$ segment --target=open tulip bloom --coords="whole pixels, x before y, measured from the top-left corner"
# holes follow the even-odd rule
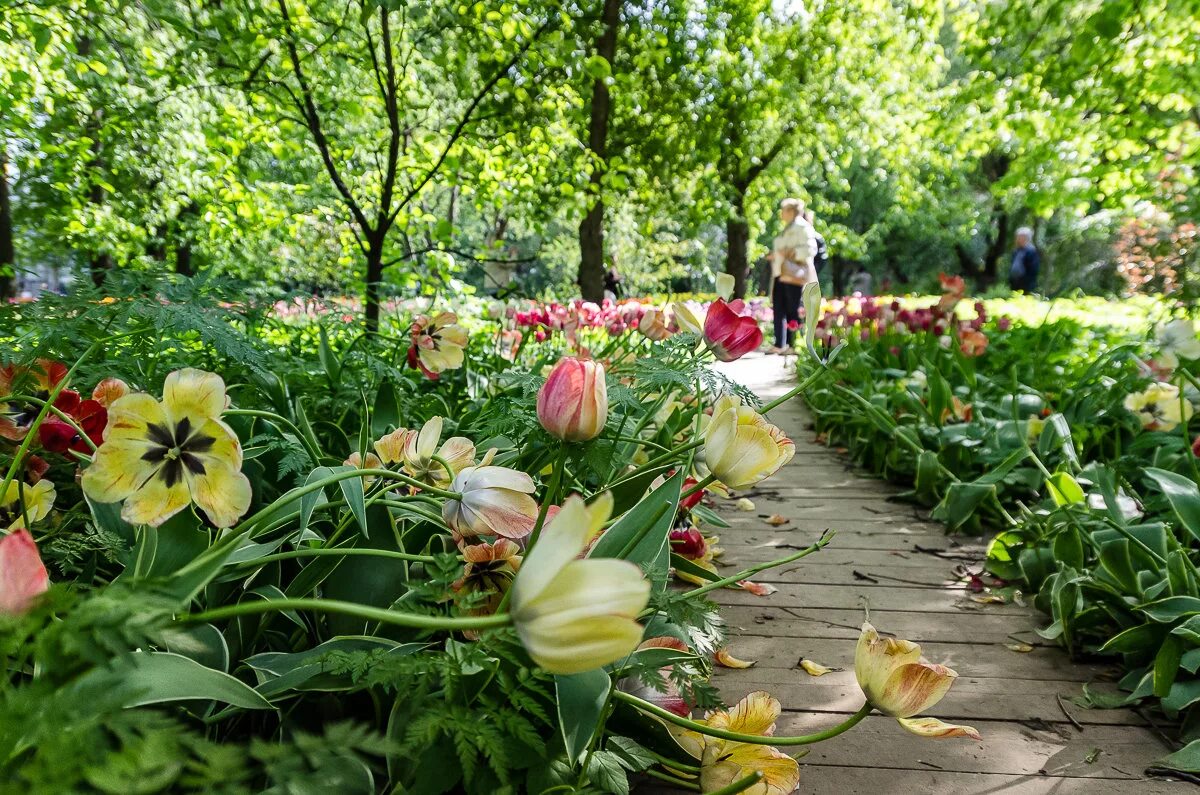
[[[855,653],[855,672],[858,683],[870,705],[883,714],[896,718],[905,729],[921,736],[937,738],[964,736],[979,740],[981,735],[972,727],[948,724],[934,718],[913,717],[935,705],[946,695],[958,674],[948,667],[923,661],[920,646],[907,640],[882,637],[871,624],[864,622]]]
[[[726,395],[717,400],[704,431],[704,457],[707,468],[722,483],[733,490],[751,486],[774,474],[794,456],[795,446],[782,432],[752,407],[742,405],[736,397]]]

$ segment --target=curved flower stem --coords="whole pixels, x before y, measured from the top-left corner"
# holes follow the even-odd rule
[[[812,545],[785,557],[749,567],[732,575],[685,592],[682,596],[687,597],[698,596],[739,582],[759,572],[795,561],[822,549],[831,541],[835,534],[833,530],[827,529],[822,535],[820,539]]]
[[[669,784],[673,787],[696,792],[702,791],[697,783],[693,782],[651,769],[648,769],[642,772],[649,777],[665,782]]]
[[[817,380],[824,372],[824,367],[818,369],[795,387],[774,400],[771,401],[758,409],[759,413],[764,415],[803,392]]]
[[[683,728],[708,736],[740,743],[776,746],[792,746],[812,744],[826,740],[841,734],[855,726],[871,713],[873,709],[869,703],[865,703],[859,710],[843,722],[823,731],[808,735],[794,736],[766,736],[747,734],[720,729],[678,715],[637,697],[619,690],[614,690],[612,695],[615,699],[626,702],[637,709],[656,716]],[[251,604],[281,604],[277,603],[248,603]]]
[[[245,416],[267,419],[278,423],[284,426],[293,433],[302,444],[313,460],[314,465],[319,465],[322,458],[321,452],[313,447],[310,441],[292,421],[274,412],[250,409],[226,409],[222,415]]]
[[[270,554],[254,560],[245,561],[234,564],[234,568],[254,568],[272,562],[296,558],[330,556],[367,556],[419,562],[434,562],[435,559],[431,556],[387,550],[350,547],[352,548],[308,548]]]
[[[679,762],[659,754],[647,748],[641,749],[648,755],[655,759],[658,763],[668,768],[675,768],[676,770],[691,773],[697,773],[701,770],[700,766],[687,763]]]
[[[309,598],[295,598],[270,601],[255,601],[239,603],[181,616],[179,620],[185,622],[206,622],[239,616],[276,612],[308,610],[319,612],[340,614],[391,625],[430,630],[472,630],[504,627],[511,624],[512,618],[506,614],[472,617],[434,616],[401,612],[344,601]]]
[[[671,449],[655,457],[626,475],[622,480],[625,480],[635,476],[640,473],[653,468],[667,461],[676,456],[702,446],[704,443],[704,439],[697,439]]]
[[[718,479],[711,473],[696,484],[681,494],[680,499],[682,501],[687,498],[696,493],[702,491]]]
[[[642,446],[655,448],[661,452],[669,451],[668,448],[658,443],[637,436],[617,435],[613,435],[612,440],[634,443]]]

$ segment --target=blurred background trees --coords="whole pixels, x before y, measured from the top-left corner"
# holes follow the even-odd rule
[[[0,295],[67,288],[71,278],[102,280],[114,269],[162,269],[240,279],[264,298],[289,290],[359,295],[370,324],[386,296],[473,290],[597,298],[608,268],[619,270],[625,293],[704,291],[722,269],[754,292],[754,269],[769,247],[778,200],[795,195],[811,205],[832,256],[824,281],[839,291],[851,267],[866,266],[879,288],[921,289],[941,271],[963,273],[983,288],[1003,281],[1015,227],[1032,226],[1044,255],[1044,289],[1186,290],[1196,267],[1197,156],[1200,145],[1200,0],[940,0],[604,0],[404,3],[399,0],[145,0],[0,0]]]

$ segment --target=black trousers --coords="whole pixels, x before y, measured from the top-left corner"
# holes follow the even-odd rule
[[[789,320],[799,325],[799,308],[802,298],[802,286],[785,283],[776,278],[772,290],[772,303],[775,346],[781,348],[791,346],[795,332],[788,329]]]

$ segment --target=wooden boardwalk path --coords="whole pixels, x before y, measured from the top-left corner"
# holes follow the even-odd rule
[[[718,511],[733,527],[719,532],[727,572],[785,555],[790,546],[807,547],[828,527],[838,532],[826,550],[754,578],[779,589],[768,597],[726,590],[716,595],[729,629],[729,649],[735,657],[758,662],[747,670],[718,669],[716,683],[729,704],[753,690],[766,689],[780,700],[785,710],[776,733],[797,735],[833,725],[856,711],[863,701],[853,673],[854,648],[866,607],[876,629],[920,643],[927,658],[954,668],[960,676],[948,696],[928,713],[949,722],[973,725],[984,735],[982,743],[964,739],[932,740],[908,734],[891,718],[874,715],[848,733],[817,745],[802,760],[801,793],[888,793],[1085,793],[1091,795],[1185,792],[1189,784],[1143,778],[1144,768],[1170,750],[1153,726],[1132,710],[1087,710],[1067,700],[1080,694],[1080,684],[1112,677],[1105,667],[1073,663],[1062,650],[1038,637],[1033,630],[1047,622],[1032,606],[980,604],[952,573],[962,563],[978,564],[984,549],[978,538],[947,536],[940,525],[925,520],[912,505],[888,500],[899,489],[856,473],[834,452],[816,443],[801,401],[791,401],[769,415],[797,444],[794,461],[759,488],[742,494],[754,501],[754,512],[739,512],[732,501],[719,500]],[[725,373],[768,400],[796,384],[794,375],[778,357],[751,356],[722,368]],[[813,678],[798,666],[802,657],[842,670]],[[775,528],[764,521],[776,513],[791,521]],[[1022,642],[1035,647],[1026,654],[1007,648]]]

